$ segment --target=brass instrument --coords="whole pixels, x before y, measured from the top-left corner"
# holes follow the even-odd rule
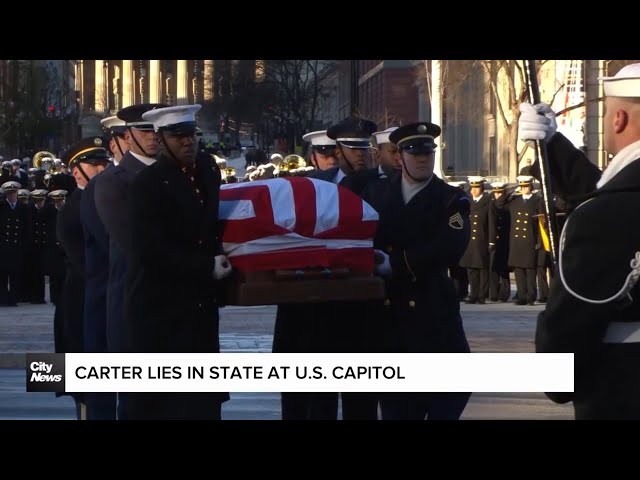
[[[43,170],[48,171],[53,164],[55,156],[53,153],[46,151],[40,151],[35,153],[32,160],[33,167],[39,170]]]
[[[236,169],[233,167],[227,167],[222,170],[223,174],[223,182],[228,183],[237,183],[236,173]]]
[[[52,159],[52,162],[48,169],[48,170],[44,177],[44,183],[49,189],[51,178],[55,175],[62,174],[63,162],[59,159]]]
[[[302,156],[295,154],[290,154],[285,156],[282,161],[278,166],[279,175],[284,176],[291,175],[293,170],[304,168],[307,166],[306,162]],[[281,174],[284,173],[284,175]]]

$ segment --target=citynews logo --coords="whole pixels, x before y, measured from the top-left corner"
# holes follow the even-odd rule
[[[26,378],[27,392],[65,392],[65,381],[64,377],[65,367],[65,358],[64,354],[48,354],[26,354]]]

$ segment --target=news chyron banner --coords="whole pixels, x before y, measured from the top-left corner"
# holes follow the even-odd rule
[[[495,353],[438,354],[388,353],[367,354],[233,353],[203,354],[194,353],[150,354],[131,353],[123,354],[78,353],[60,354],[27,354],[26,374],[27,391],[34,392],[337,392],[573,392],[574,372],[573,354]]]

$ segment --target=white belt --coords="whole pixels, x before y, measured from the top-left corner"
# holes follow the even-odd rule
[[[640,343],[640,322],[611,322],[608,327],[603,342],[606,343]]]

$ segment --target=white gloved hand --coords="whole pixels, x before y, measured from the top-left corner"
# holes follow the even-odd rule
[[[523,141],[530,141],[537,140],[545,142],[549,140],[556,132],[557,128],[557,124],[555,112],[551,109],[549,105],[543,103],[532,105],[529,103],[524,103],[520,104],[521,115],[519,121],[518,137]]]
[[[214,265],[213,276],[215,280],[220,280],[226,277],[231,273],[232,267],[230,263],[225,255],[217,255],[214,259]]]
[[[385,252],[376,249],[374,252],[375,258],[375,271],[377,274],[382,276],[389,275],[392,273],[389,257]]]

